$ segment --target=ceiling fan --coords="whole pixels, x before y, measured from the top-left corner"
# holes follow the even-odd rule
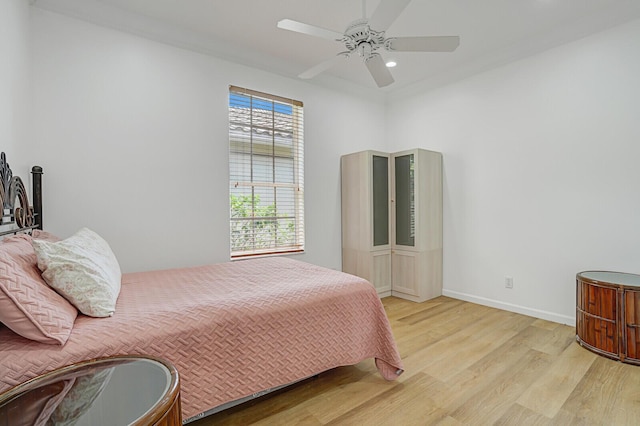
[[[340,60],[349,57],[354,53],[363,58],[364,63],[378,86],[384,87],[389,85],[395,81],[378,50],[383,49],[394,52],[452,52],[459,46],[460,40],[459,36],[386,37],[385,32],[412,0],[382,0],[372,15],[370,19],[366,19],[366,0],[362,1],[363,18],[351,22],[344,32],[340,33],[323,28],[288,19],[281,20],[277,23],[278,28],[336,41],[343,43],[347,50],[339,53],[334,57],[318,64],[298,75],[303,79],[310,79],[328,69]]]

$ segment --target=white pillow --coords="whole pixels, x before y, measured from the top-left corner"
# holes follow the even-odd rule
[[[51,242],[33,239],[32,243],[36,254],[38,267],[42,272],[43,279],[54,289],[84,314],[94,317],[107,317],[113,315],[121,284],[121,271],[116,258],[107,242],[94,232],[86,228],[82,228],[74,235],[64,240],[57,242]]]

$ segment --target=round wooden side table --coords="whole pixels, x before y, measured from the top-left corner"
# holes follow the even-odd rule
[[[142,356],[116,356],[85,361],[61,368],[34,378],[7,391],[0,396],[0,425],[73,424],[77,426],[92,425],[149,425],[182,426],[179,378],[178,372],[172,364],[159,358]]]
[[[577,274],[576,279],[577,291],[576,296],[576,338],[579,344],[588,349],[601,355],[627,363],[640,365],[640,275],[619,272],[599,271],[585,271]]]

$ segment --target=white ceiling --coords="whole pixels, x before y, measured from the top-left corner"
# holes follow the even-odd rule
[[[312,80],[324,84],[348,82],[369,90],[392,92],[417,84],[433,87],[505,63],[640,17],[640,0],[413,0],[386,32],[387,36],[460,35],[461,45],[454,53],[383,53],[386,59],[395,58],[399,65],[391,70],[396,83],[379,90],[359,58],[353,56]],[[340,43],[278,29],[276,25],[280,19],[288,18],[340,32],[352,21],[362,17],[362,0],[33,0],[35,6],[51,10],[187,48],[215,55],[230,60],[283,75],[293,77],[345,49]],[[374,11],[380,0],[366,0],[367,16]]]

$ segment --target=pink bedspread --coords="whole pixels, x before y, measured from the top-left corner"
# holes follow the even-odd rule
[[[64,346],[45,345],[22,338],[5,327],[0,329],[0,392],[46,371],[87,359],[118,354],[149,354],[167,359],[177,367],[181,376],[183,415],[186,419],[220,405],[261,391],[302,379],[338,366],[354,364],[373,357],[382,376],[391,381],[403,367],[383,307],[373,287],[365,280],[336,271],[285,258],[275,257],[217,264],[195,268],[125,274],[114,317],[97,319],[79,315],[70,338]]]

